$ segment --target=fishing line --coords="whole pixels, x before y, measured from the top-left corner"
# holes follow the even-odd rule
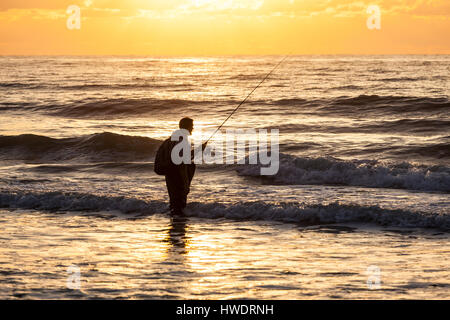
[[[286,55],[281,61],[279,61],[277,65],[264,77],[261,81],[247,96],[230,114],[216,130],[211,136],[205,143],[208,143],[211,139],[223,126],[239,108],[244,104],[253,93],[256,89],[258,89],[265,80],[286,60],[289,56],[290,55]]]

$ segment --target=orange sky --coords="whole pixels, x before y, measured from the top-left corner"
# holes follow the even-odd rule
[[[450,54],[450,0],[372,0],[368,1],[348,0],[0,0],[0,55],[60,55],[104,54],[113,55],[217,55],[242,54]],[[66,12],[68,5],[78,5],[81,9],[81,30],[69,30],[65,24],[69,16]],[[366,23],[369,16],[366,11],[368,6],[375,4],[381,8],[381,30],[368,30]]]

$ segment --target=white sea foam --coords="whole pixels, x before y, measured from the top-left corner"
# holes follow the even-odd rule
[[[188,205],[186,212],[187,216],[215,219],[222,218],[226,219],[255,221],[259,220],[295,223],[302,225],[315,225],[337,223],[373,223],[384,226],[424,228],[435,228],[443,230],[450,230],[450,218],[449,214],[444,214],[387,209],[376,206],[364,206],[356,204],[342,204],[337,202],[329,204],[308,204],[296,202],[269,202],[257,201],[255,202],[239,202],[228,204],[211,202],[207,203],[194,202]],[[134,198],[99,196],[91,194],[69,193],[54,192],[50,193],[36,193],[0,192],[0,207],[11,208],[33,209],[47,211],[66,212],[70,211],[91,212],[102,212],[107,211],[129,214],[131,218],[137,215],[148,215],[165,212],[168,206],[164,201],[156,200],[146,200]]]
[[[283,154],[280,157],[280,168],[277,174],[273,176],[261,177],[268,183],[291,185],[303,185],[307,184],[316,185],[338,185],[359,186],[381,188],[393,188],[413,190],[432,191],[450,192],[450,168],[443,166],[414,165],[406,162],[394,164],[384,163],[376,160],[358,161],[346,161],[333,158],[320,157],[316,158],[299,157]],[[235,168],[241,176],[247,176],[260,177],[259,165],[248,165]]]

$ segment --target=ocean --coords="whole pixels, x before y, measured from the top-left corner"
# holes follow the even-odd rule
[[[251,164],[197,165],[185,217],[173,218],[167,213],[168,199],[164,178],[153,173],[153,162],[158,146],[177,128],[179,119],[188,116],[194,119],[194,137],[208,139],[197,134],[215,129],[280,60],[279,56],[191,57],[0,57],[0,262],[0,299],[401,299],[449,299],[450,224],[450,55],[422,56],[289,56],[225,125],[223,129],[279,129],[279,171],[273,176],[260,175],[260,166]]]

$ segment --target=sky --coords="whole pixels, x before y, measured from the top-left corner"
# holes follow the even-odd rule
[[[279,54],[450,54],[450,0],[372,0],[368,1],[348,0],[0,0],[0,55],[152,55],[161,56],[184,55],[256,55]],[[375,4],[380,10],[380,29],[373,28],[374,12],[368,13],[367,8]],[[67,12],[68,7],[73,5],[80,8],[80,29],[74,28],[77,19],[72,12]],[[367,23],[368,18],[372,22],[370,30]]]

